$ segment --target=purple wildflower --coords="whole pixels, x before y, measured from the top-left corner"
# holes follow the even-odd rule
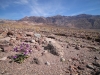
[[[14,59],[18,58],[16,57],[18,56],[13,56]]]
[[[29,50],[30,54],[32,51],[33,50]]]
[[[18,47],[16,47],[15,46],[14,51],[18,52]]]
[[[24,55],[28,55],[29,52],[24,52]]]

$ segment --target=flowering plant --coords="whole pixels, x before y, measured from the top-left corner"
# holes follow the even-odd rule
[[[14,51],[19,52],[19,54],[17,54],[14,56],[13,57],[14,62],[21,63],[27,58],[29,57],[29,55],[32,51],[32,50],[29,44],[21,43],[23,44],[19,44],[21,45],[16,47],[15,46]]]

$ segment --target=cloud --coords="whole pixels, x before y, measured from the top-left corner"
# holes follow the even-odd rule
[[[12,0],[1,0],[0,4],[0,8],[6,9],[8,7],[12,4],[28,4],[29,2],[29,0],[14,0],[16,1]]]
[[[49,2],[48,1],[46,3],[41,3],[41,2],[39,2],[38,0],[34,0],[34,1],[32,1],[32,3],[30,5],[31,12],[30,13],[31,15],[36,15],[36,16],[51,16],[51,15],[54,15],[58,13],[59,14],[63,12],[62,10],[64,10],[65,8],[62,6],[62,4],[60,0],[54,0],[55,1],[51,0],[51,2]],[[59,12],[59,13],[58,12]]]
[[[18,0],[13,3],[17,4],[28,4],[29,3],[28,0]]]

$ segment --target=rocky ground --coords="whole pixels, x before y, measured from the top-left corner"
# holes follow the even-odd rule
[[[24,28],[19,27],[9,26],[9,29],[8,26],[1,26],[0,29],[0,75],[100,75],[100,32],[95,30],[87,30],[71,29],[59,27],[37,26],[29,27],[21,26]],[[19,47],[19,46],[24,43],[29,45],[32,51],[30,54],[28,54],[29,57],[19,64],[19,63],[12,61],[12,59],[10,57],[18,53],[19,52],[15,52],[14,49],[15,47]]]

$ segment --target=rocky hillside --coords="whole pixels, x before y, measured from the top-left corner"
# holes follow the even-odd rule
[[[100,29],[100,15],[94,15],[80,14],[81,15],[73,16],[63,16],[59,15],[50,17],[37,17],[35,16],[25,17],[19,20],[20,21],[26,21],[36,23],[40,23],[52,25],[63,26],[65,26],[71,28],[80,28],[95,29]]]

